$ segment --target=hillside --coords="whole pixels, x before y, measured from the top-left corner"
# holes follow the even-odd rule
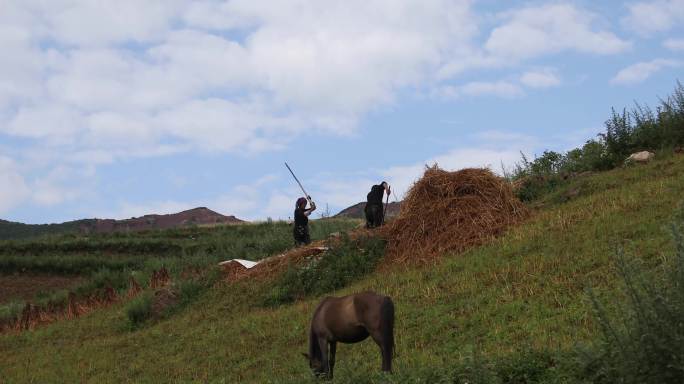
[[[244,222],[234,216],[226,216],[213,211],[205,207],[199,207],[177,213],[161,215],[155,214],[145,215],[140,217],[121,220],[105,219],[96,219],[85,223],[80,228],[81,232],[86,233],[108,233],[120,231],[138,231],[154,229],[166,229],[186,226],[197,225],[235,224]]]
[[[365,220],[365,216],[364,209],[367,202],[361,202],[346,208],[342,210],[333,217],[338,218],[347,218],[360,219]],[[401,205],[401,202],[390,202],[387,206],[386,218],[396,217],[399,213]]]
[[[458,365],[477,366],[482,359],[504,362],[501,369],[533,375],[521,382],[577,382],[564,371],[566,362],[557,358],[581,345],[595,340],[599,331],[585,289],[591,287],[598,297],[611,304],[610,313],[624,299],[613,262],[614,249],[619,244],[656,274],[664,273],[659,268],[674,252],[667,226],[684,193],[684,156],[660,159],[647,165],[624,168],[576,178],[558,190],[539,199],[531,219],[486,244],[459,254],[446,255],[440,262],[418,268],[388,266],[333,294],[339,295],[371,289],[392,296],[396,306],[396,346],[395,374],[390,377],[380,375],[378,349],[370,340],[356,345],[339,345],[334,382],[354,383],[375,382],[454,382]],[[170,318],[133,330],[127,329],[123,303],[74,320],[60,322],[28,333],[0,335],[0,376],[11,382],[227,382],[313,382],[307,365],[299,353],[306,351],[306,333],[311,314],[321,297],[309,298],[273,309],[260,306],[256,300],[270,288],[256,281],[247,281],[236,284],[219,283]]]
[[[205,207],[199,207],[177,213],[164,215],[152,214],[122,220],[108,219],[84,219],[55,224],[27,224],[0,220],[0,240],[11,239],[23,239],[47,235],[75,233],[110,233],[120,231],[136,231],[175,228],[196,225],[234,224],[244,222],[234,216],[226,216],[213,211]]]

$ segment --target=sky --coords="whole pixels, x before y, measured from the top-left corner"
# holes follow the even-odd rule
[[[601,133],[613,107],[620,109],[639,103],[653,105],[671,93],[684,72],[684,0],[601,1],[347,0],[215,1],[153,0],[85,1],[71,0],[0,0],[0,219],[30,223],[52,223],[84,218],[125,218],[152,213],[169,213],[200,206],[248,220],[289,219],[300,192],[284,165],[287,160],[318,205],[318,213],[332,213],[363,200],[372,185],[387,180],[400,198],[429,163],[451,170],[484,166],[498,172],[519,162],[521,152],[532,158],[546,150],[566,151]]]

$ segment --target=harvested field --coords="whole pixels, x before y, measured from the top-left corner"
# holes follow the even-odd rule
[[[48,292],[72,288],[84,281],[83,277],[73,276],[45,275],[37,274],[17,274],[15,275],[0,275],[0,304],[15,300],[32,300],[39,292]]]
[[[387,260],[391,262],[426,262],[451,251],[457,252],[482,243],[488,239],[500,234],[511,225],[518,223],[529,215],[527,208],[514,196],[510,183],[495,175],[490,170],[473,168],[452,172],[442,170],[435,165],[427,168],[422,178],[415,182],[403,200],[399,216],[382,229],[388,241],[387,250]]]

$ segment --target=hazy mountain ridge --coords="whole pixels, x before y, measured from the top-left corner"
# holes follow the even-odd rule
[[[152,214],[120,220],[112,219],[84,219],[52,224],[29,224],[0,220],[0,240],[27,238],[53,234],[78,233],[108,233],[120,231],[137,231],[173,228],[196,225],[210,225],[233,224],[245,222],[232,215],[223,215],[204,207],[200,207],[171,214]]]

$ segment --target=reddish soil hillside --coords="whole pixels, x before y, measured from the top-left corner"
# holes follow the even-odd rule
[[[120,231],[136,231],[156,229],[164,229],[195,225],[235,224],[244,222],[234,216],[226,216],[213,211],[205,207],[200,207],[173,214],[159,215],[153,214],[140,217],[122,220],[104,219],[98,219],[81,226],[81,232],[85,232],[106,233]]]

